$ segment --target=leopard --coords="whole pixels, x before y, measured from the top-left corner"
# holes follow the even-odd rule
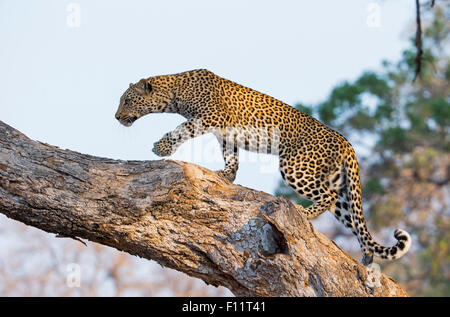
[[[270,96],[221,77],[206,69],[197,69],[176,74],[158,75],[140,79],[136,84],[131,83],[121,97],[115,117],[122,125],[129,127],[139,118],[152,113],[176,113],[187,119],[172,131],[165,134],[159,141],[155,142],[152,151],[161,158],[171,156],[184,142],[201,135],[212,133],[218,139],[225,164],[225,168],[216,172],[224,179],[231,182],[235,180],[239,165],[239,149],[255,152],[277,155],[279,159],[279,168],[283,181],[302,196],[314,203],[306,208],[296,204],[297,209],[308,219],[312,219],[329,210],[337,219],[357,237],[362,254],[361,262],[365,265],[372,265],[374,256],[389,260],[395,260],[407,253],[411,245],[411,237],[405,230],[397,229],[393,233],[397,241],[393,247],[385,247],[374,240],[369,231],[362,211],[362,194],[358,161],[353,147],[344,136],[313,117],[289,105]]]

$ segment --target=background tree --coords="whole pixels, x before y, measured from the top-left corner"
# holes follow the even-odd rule
[[[365,152],[369,155],[359,155],[362,176],[365,213],[371,230],[381,239],[397,227],[403,227],[413,235],[413,248],[402,265],[391,262],[382,263],[384,271],[402,283],[410,295],[450,296],[449,242],[450,222],[449,198],[450,150],[449,136],[450,128],[450,61],[448,49],[450,26],[449,12],[436,4],[436,8],[425,13],[425,28],[423,34],[422,70],[414,82],[416,67],[416,51],[413,38],[410,49],[404,51],[401,60],[394,64],[384,60],[381,71],[366,71],[355,80],[342,82],[332,90],[327,100],[315,105],[297,104],[298,109],[312,115],[329,126],[343,133],[356,148],[356,152]],[[287,196],[306,206],[310,203],[281,182],[276,193]],[[344,234],[338,222],[334,236]]]

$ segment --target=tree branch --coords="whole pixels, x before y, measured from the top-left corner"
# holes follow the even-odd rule
[[[348,256],[330,240],[315,230],[288,200],[229,183],[207,169],[188,163],[167,160],[153,161],[122,161],[90,156],[34,141],[0,121],[0,212],[9,217],[51,233],[94,241],[142,257],[154,260],[163,265],[202,279],[208,284],[227,286],[235,295],[248,296],[406,296],[405,292],[390,278],[368,269]]]

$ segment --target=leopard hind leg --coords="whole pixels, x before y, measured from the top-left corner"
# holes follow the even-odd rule
[[[330,189],[327,179],[328,175],[325,170],[316,170],[315,162],[306,158],[297,163],[293,160],[280,158],[280,168],[281,174],[286,184],[293,188],[300,195],[314,202],[312,206],[305,208],[299,206],[299,210],[309,219],[313,219],[328,210],[334,208],[338,196],[336,192]]]

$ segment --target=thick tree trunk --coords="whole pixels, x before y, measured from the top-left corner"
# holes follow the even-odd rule
[[[23,223],[64,236],[88,239],[142,257],[154,260],[163,265],[202,279],[209,284],[226,286],[236,295],[245,296],[407,296],[397,283],[375,270],[368,269],[348,256],[330,240],[319,232],[285,199],[229,183],[207,169],[188,163],[167,160],[155,161],[122,161],[89,156],[34,141],[0,121],[0,212]]]

